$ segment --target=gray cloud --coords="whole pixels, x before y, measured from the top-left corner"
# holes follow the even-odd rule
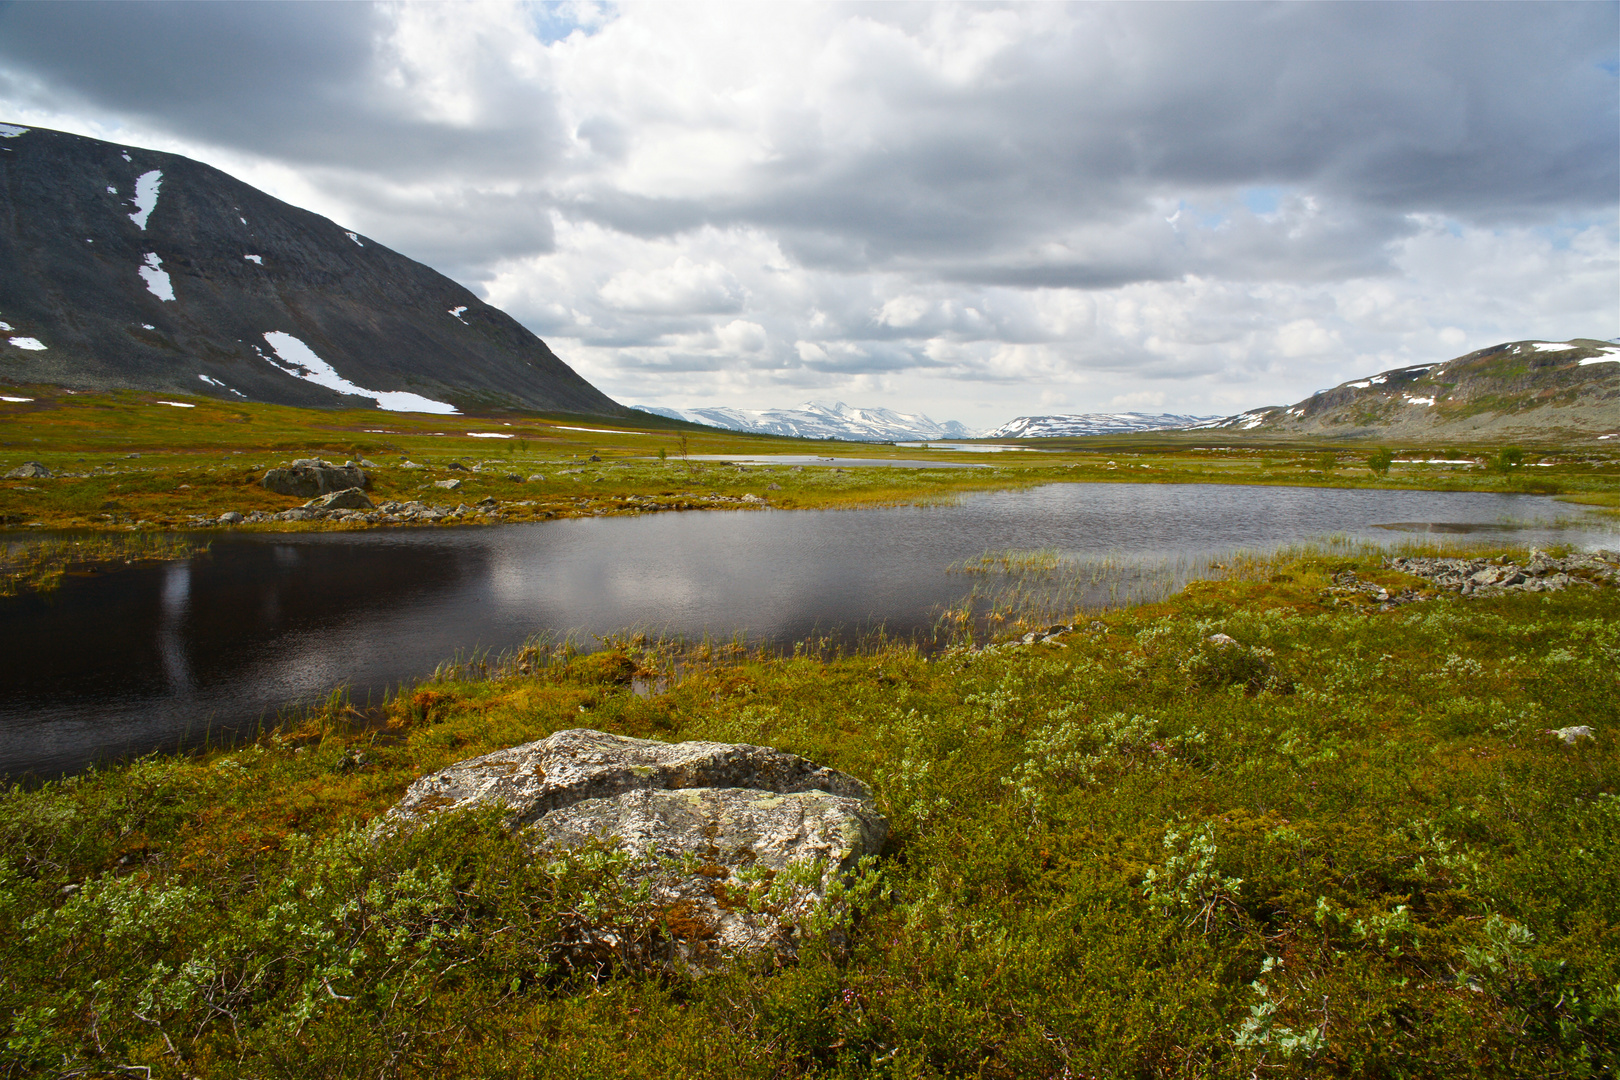
[[[1011,408],[1018,384],[1104,403],[1171,393],[1178,408],[1224,407],[1265,379],[1284,397],[1388,361],[1443,359],[1492,337],[1556,334],[1547,313],[1569,320],[1568,334],[1617,333],[1614,207],[1620,200],[1620,8],[1613,4],[1181,4],[728,8],[307,4],[10,4],[0,7],[0,106],[72,128],[143,133],[202,157],[260,164],[271,179],[290,171],[323,211],[470,284],[511,309],[613,392],[669,402],[734,386],[930,387],[956,410]],[[656,391],[642,372],[715,373],[716,381]],[[982,399],[943,385],[1007,387]]]

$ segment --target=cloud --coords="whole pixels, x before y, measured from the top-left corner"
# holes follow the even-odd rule
[[[1200,413],[1292,400],[1372,367],[1436,360],[1506,338],[1620,334],[1620,102],[1615,5],[1068,5],[260,4],[12,4],[0,8],[0,116],[192,154],[446,271],[526,322],[610,394],[646,403],[782,406],[808,391],[986,424],[1063,399],[1078,410],[1135,402]]]
[[[600,289],[600,297],[608,305],[621,311],[651,314],[715,314],[741,311],[745,298],[745,292],[734,275],[723,266],[713,262],[697,264],[683,254],[672,265],[645,272],[630,268],[613,275]]]

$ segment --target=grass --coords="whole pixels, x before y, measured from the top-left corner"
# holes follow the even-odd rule
[[[190,558],[208,547],[185,538],[147,533],[94,533],[80,536],[23,537],[0,546],[0,596],[11,596],[25,590],[49,591],[57,587],[65,575],[103,573],[138,563]]]
[[[1203,432],[1024,441],[1049,452],[986,454],[788,439],[683,427],[663,420],[521,415],[442,417],[363,410],[330,411],[134,393],[80,394],[33,386],[18,391],[32,401],[0,403],[0,473],[33,459],[59,475],[50,479],[0,480],[0,525],[18,528],[126,530],[190,528],[193,514],[212,520],[226,512],[280,512],[304,501],[270,493],[259,484],[267,468],[303,456],[374,461],[372,499],[423,500],[448,508],[494,500],[492,518],[508,521],[705,508],[842,508],[951,500],[967,492],[1059,482],[1216,483],[1524,492],[1557,495],[1608,508],[1620,495],[1620,462],[1609,447],[1526,447],[1531,465],[1501,473],[1483,467],[1499,447],[1406,447],[1386,476],[1366,468],[1374,447]],[[873,467],[753,466],[692,460],[697,455],[831,455],[870,459]],[[906,469],[879,466],[884,458],[919,458],[986,468]],[[245,527],[283,530],[353,528],[352,524],[279,522]],[[1425,463],[1460,454],[1481,463],[1469,466]],[[451,478],[463,482],[456,492],[432,487]]]
[[[737,642],[679,644],[628,635],[587,656],[567,641],[538,642],[508,658],[472,657],[366,711],[335,697],[296,724],[241,747],[135,761],[0,795],[0,1076],[306,1077],[545,1076],[912,1077],[1613,1076],[1620,1033],[1620,753],[1620,596],[1612,589],[1464,600],[1446,595],[1388,612],[1332,603],[1326,591],[1344,569],[1393,589],[1416,584],[1345,544],[1243,559],[1154,602],[1089,614],[1059,645],[932,653],[884,642],[836,659],[750,653]],[[369,829],[415,777],[454,761],[579,725],[650,738],[746,741],[781,747],[869,780],[893,833],[879,868],[858,889],[847,934],[812,938],[795,964],[742,964],[702,979],[584,959],[567,947],[582,919],[647,933],[649,915],[626,900],[612,850],[536,865],[487,816],[456,816],[409,836]],[[987,552],[985,577],[1065,574],[1061,559]],[[1569,746],[1545,732],[1579,723],[1596,738]]]

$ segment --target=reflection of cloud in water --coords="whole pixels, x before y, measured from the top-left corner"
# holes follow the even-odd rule
[[[157,634],[159,651],[166,682],[172,694],[188,696],[196,689],[188,657],[184,637],[185,622],[190,607],[191,569],[189,559],[170,563],[166,566],[161,595],[161,612]]]

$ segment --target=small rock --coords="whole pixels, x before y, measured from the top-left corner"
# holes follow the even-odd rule
[[[1206,637],[1207,642],[1221,647],[1238,646],[1239,642],[1235,639],[1224,633],[1217,633]]]
[[[10,470],[6,475],[5,479],[27,479],[48,478],[52,476],[51,471],[39,462],[30,461]]]
[[[362,458],[359,463],[359,465],[365,468],[377,468],[378,466],[373,462],[368,459]]]
[[[1548,729],[1548,733],[1561,740],[1567,745],[1575,745],[1580,742],[1594,739],[1594,734],[1592,728],[1586,725],[1578,725],[1557,729]]]
[[[471,471],[468,467],[458,462],[451,462],[446,465],[446,469],[465,472]]]
[[[403,469],[416,470],[423,470],[428,467],[425,465],[406,460],[399,467]]]
[[[592,462],[599,462],[603,459],[595,453],[589,456],[588,460]]]
[[[458,490],[462,485],[461,479],[447,479],[449,480],[433,481],[433,487],[448,490]]]
[[[237,512],[231,511],[220,515],[218,519],[219,523],[227,525],[233,525],[241,523],[244,520],[243,515]]]
[[[325,495],[306,504],[309,508],[316,510],[350,510],[373,509],[374,505],[360,488],[354,487]]]
[[[523,482],[523,477],[518,474],[506,474],[504,478],[510,482]]]
[[[778,491],[782,489],[779,484],[773,482],[768,484],[766,490],[773,491]]]
[[[766,501],[762,497],[752,493],[746,493],[741,497],[742,501],[750,503],[758,503]]]
[[[535,473],[527,477],[527,482],[542,482],[547,478],[542,474]]]

